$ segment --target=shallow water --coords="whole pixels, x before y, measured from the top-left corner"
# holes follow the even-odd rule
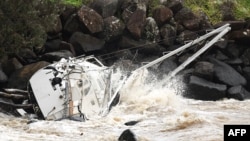
[[[162,82],[153,82],[149,84],[143,84],[140,80],[125,86],[121,94],[121,100],[118,106],[114,107],[108,115],[102,118],[97,117],[84,122],[80,122],[68,120],[56,121],[46,121],[40,120],[30,124],[26,124],[29,120],[25,118],[19,118],[0,113],[0,140],[17,140],[21,141],[42,140],[64,141],[75,140],[88,141],[92,140],[103,141],[116,141],[120,135],[124,130],[129,129],[135,134],[138,141],[214,141],[223,141],[223,124],[250,124],[250,100],[243,101],[239,101],[232,99],[225,99],[218,101],[204,101],[188,99],[182,97],[180,91],[184,89],[181,83],[177,80],[171,83],[167,86],[162,87]],[[139,120],[140,122],[133,126],[125,126],[125,122]]]

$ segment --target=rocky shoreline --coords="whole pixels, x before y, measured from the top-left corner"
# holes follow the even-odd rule
[[[250,25],[249,21],[243,20],[223,21],[215,25],[211,24],[205,13],[194,13],[189,8],[185,7],[181,1],[177,0],[164,1],[152,11],[152,15],[149,15],[148,8],[148,0],[108,0],[105,4],[103,0],[95,0],[95,1],[78,9],[74,7],[69,7],[62,13],[58,17],[57,21],[48,33],[48,38],[42,49],[38,51],[27,49],[23,49],[20,53],[9,56],[2,57],[0,61],[0,88],[13,88],[26,90],[29,78],[39,69],[62,58],[75,57],[82,55],[95,55],[106,65],[111,65],[118,60],[128,60],[137,63],[159,57],[166,52],[171,51],[217,27],[226,23],[229,23],[232,29],[225,37],[186,68],[187,72],[185,75],[188,88],[184,96],[191,98],[202,100],[219,100],[223,98],[233,98],[242,100],[250,98],[250,49],[249,45],[250,41]],[[166,74],[178,66],[196,51],[198,50],[196,46],[161,63],[157,69]]]

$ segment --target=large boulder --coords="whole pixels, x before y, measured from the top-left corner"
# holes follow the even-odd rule
[[[172,46],[174,44],[175,38],[177,35],[175,27],[169,24],[167,24],[163,25],[160,29],[160,34],[162,38],[162,44],[168,47],[168,46]]]
[[[197,62],[194,66],[194,75],[204,78],[211,81],[212,79],[213,81],[214,71],[214,64],[211,63],[206,61],[199,61],[201,62]]]
[[[123,33],[123,32],[125,28],[125,24],[119,19],[117,17],[111,16],[112,17],[108,17],[104,19],[104,37],[105,41],[109,42],[114,40],[120,38]]]
[[[142,10],[139,9],[137,10],[133,13],[129,19],[128,23],[126,24],[127,26],[128,31],[129,31],[134,38],[138,40],[139,38],[140,40],[143,30],[146,20],[146,12],[145,12]]]
[[[226,97],[226,94],[227,86],[225,85],[214,83],[198,77],[196,76],[190,76],[190,79],[188,85],[188,89],[187,93],[183,96],[189,97],[187,98],[192,98],[200,100],[213,100],[213,101],[222,99]]]
[[[9,78],[7,87],[9,88],[13,88],[25,90],[27,89],[27,85],[29,80],[34,73],[40,69],[50,64],[50,63],[43,61],[39,61],[41,62],[34,63],[27,65],[26,65],[20,69],[14,72]]]
[[[214,64],[215,71],[215,75],[217,79],[221,82],[222,82],[227,85],[234,86],[242,85],[246,85],[247,82],[245,78],[238,72],[233,68],[227,64],[214,58],[209,58],[209,61]]]
[[[151,17],[147,17],[149,18],[146,18],[146,20],[143,33],[142,38],[150,41],[155,42],[159,41],[160,39],[159,29],[157,24],[155,20]]]
[[[173,14],[172,10],[167,7],[166,7],[163,5],[156,7],[153,11],[152,16],[155,20],[159,27],[160,26],[161,26],[166,23],[170,21],[170,20],[173,16]]]
[[[106,42],[102,40],[92,36],[88,34],[84,34],[80,32],[75,32],[71,37],[69,41],[73,46],[76,53],[76,55],[81,55],[87,52],[96,51],[97,51],[103,48],[105,43]]]
[[[94,34],[92,33],[97,33],[103,31],[103,29],[104,25],[102,16],[99,14],[94,10],[88,7],[83,5],[79,10],[77,13],[80,21],[81,21],[84,26],[86,26],[86,27],[90,32],[90,33]]]
[[[244,87],[240,85],[241,86],[234,86],[228,89],[228,98],[233,98],[238,100],[242,100],[249,99],[250,97],[250,92],[247,91]]]

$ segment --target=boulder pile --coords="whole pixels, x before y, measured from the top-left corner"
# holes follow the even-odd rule
[[[136,63],[140,62],[146,58],[156,58],[161,56],[166,52],[171,51],[192,40],[228,22],[232,29],[228,34],[186,68],[190,70],[185,76],[187,77],[186,82],[188,88],[184,96],[191,98],[203,100],[218,100],[224,98],[234,98],[239,100],[243,100],[250,97],[250,29],[250,22],[246,20],[223,21],[217,24],[212,25],[204,12],[195,13],[188,8],[184,6],[182,2],[178,0],[171,0],[163,1],[149,13],[149,0],[95,0],[88,5],[84,5],[79,8],[71,7],[67,7],[64,12],[59,15],[57,21],[47,34],[48,38],[42,49],[38,53],[36,50],[24,49],[19,53],[12,56],[7,56],[1,57],[0,64],[0,88],[14,88],[26,90],[29,78],[39,69],[63,58],[74,57],[82,55],[94,55],[100,59],[106,65],[111,65],[118,60],[131,60]],[[196,46],[172,57],[168,60],[163,61],[158,67],[161,72],[166,74],[184,61],[200,48]]]

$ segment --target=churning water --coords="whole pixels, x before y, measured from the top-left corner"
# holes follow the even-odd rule
[[[84,122],[80,122],[68,120],[54,121],[45,121],[41,120],[28,124],[27,125],[28,119],[24,118],[19,118],[0,113],[0,141],[9,140],[28,141],[35,140],[72,141],[70,140],[85,141],[117,141],[120,135],[124,130],[129,129],[135,134],[138,141],[223,141],[223,124],[250,124],[250,100],[240,101],[232,99],[225,99],[218,101],[202,101],[190,99],[187,99],[181,96],[181,92],[184,88],[181,82],[177,80],[170,81],[163,86],[161,82],[152,80],[151,83],[144,84],[139,78],[137,81],[134,81],[124,87],[121,92],[121,100],[118,106],[115,106],[107,116],[102,118],[97,117]],[[129,121],[141,121],[133,126],[127,126],[123,124]]]

